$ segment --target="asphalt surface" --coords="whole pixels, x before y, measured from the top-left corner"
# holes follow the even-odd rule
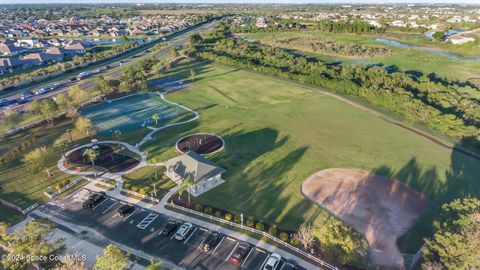
[[[26,103],[20,104],[15,104],[5,107],[0,108],[0,113],[7,110],[26,111],[26,105],[34,100],[43,99],[54,96],[60,93],[67,91],[72,85],[78,85],[87,91],[92,89],[95,85],[94,80],[89,80],[108,71],[115,70],[106,77],[111,79],[118,78],[122,75],[123,71],[122,66],[127,64],[151,53],[149,48],[145,48],[144,50],[127,58],[122,58],[116,61],[107,63],[103,65],[95,67],[95,69],[91,70],[94,74],[80,81],[70,81],[71,78],[75,77],[74,73],[70,74],[67,78],[59,79],[58,81],[63,83],[63,85],[55,89],[49,91],[43,94],[35,95],[28,99]],[[168,54],[174,48],[182,45],[188,42],[188,38],[192,33],[197,32],[203,33],[212,29],[216,25],[216,20],[200,27],[194,28],[173,38],[166,41],[170,44],[155,54],[155,58],[160,58]],[[20,91],[16,91],[7,95],[2,95],[2,97],[10,100],[14,99],[19,100],[23,92],[27,91],[34,92],[39,89],[46,86],[53,86],[54,82],[40,84],[26,88]],[[111,67],[107,70],[101,70],[102,68],[107,66],[107,65]]]
[[[91,193],[89,189],[81,189],[65,198],[50,202],[39,210],[64,221],[94,229],[111,240],[160,258],[168,260],[188,269],[208,270],[219,269],[231,270],[246,269],[262,269],[271,253],[266,250],[251,245],[251,249],[246,258],[239,265],[229,262],[230,257],[240,240],[222,234],[222,238],[211,251],[203,251],[203,244],[210,231],[194,224],[194,228],[182,242],[173,238],[174,232],[168,236],[159,235],[163,226],[170,220],[169,216],[136,206],[135,211],[125,217],[121,217],[117,212],[120,207],[127,203],[109,197],[92,209],[85,209],[81,206]],[[283,269],[284,258],[277,269]]]

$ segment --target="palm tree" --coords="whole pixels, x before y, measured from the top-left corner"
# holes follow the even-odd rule
[[[95,167],[95,160],[97,159],[98,155],[97,151],[92,148],[90,148],[85,151],[84,156],[86,156],[89,161],[92,162],[92,166]]]
[[[160,115],[158,114],[154,114],[153,113],[152,118],[155,122],[155,125],[158,125],[158,120],[160,119]]]
[[[194,186],[195,184],[191,176],[189,175],[179,186],[179,193],[181,197],[180,190],[182,190],[181,194],[182,193],[186,190],[187,190]],[[187,191],[188,197],[188,201],[189,205],[191,203],[190,196],[190,192]]]
[[[65,152],[68,148],[70,145],[70,141],[64,138],[65,137],[61,137],[56,140],[55,140],[53,145],[55,149],[61,151],[65,159],[66,164],[68,164],[68,160],[66,155]]]

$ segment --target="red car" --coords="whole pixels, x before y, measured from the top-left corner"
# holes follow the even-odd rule
[[[230,262],[238,264],[242,262],[242,261],[247,255],[251,248],[250,244],[249,244],[245,242],[240,242],[237,246],[232,255],[231,255],[229,260]]]

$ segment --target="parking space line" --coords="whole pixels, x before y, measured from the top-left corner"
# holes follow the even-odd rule
[[[253,249],[254,248],[250,248],[250,250],[246,257],[245,258],[242,264],[241,265],[242,268],[246,262],[251,254]]]
[[[107,201],[105,198],[104,200],[92,209],[93,210],[94,210]]]
[[[124,218],[123,221],[125,221],[136,212],[139,208],[136,208],[132,213]]]
[[[194,234],[197,230],[197,227],[195,227],[194,231],[193,231],[183,244],[185,245],[188,241]]]
[[[198,227],[198,229],[203,231],[205,232],[209,231],[208,230],[201,227]]]
[[[197,248],[197,249],[201,249],[202,245],[203,246],[205,242],[208,237],[208,234],[207,237],[205,237],[198,247]]]
[[[285,265],[285,262],[283,262],[283,264],[281,268],[279,269],[282,270],[283,270]]]
[[[158,214],[150,213],[136,226],[141,229],[145,229],[147,227],[159,216]]]
[[[260,249],[257,247],[255,247],[256,250],[260,252],[265,254],[266,252],[264,250]]]
[[[264,265],[264,263],[265,265],[267,261],[270,256],[267,256],[261,265],[259,269],[259,270],[262,269],[263,269]],[[283,269],[283,266],[282,267]]]
[[[234,241],[236,241],[236,239],[232,238],[229,236],[225,237],[229,240]]]
[[[213,251],[212,254],[214,254],[225,238],[225,236],[223,236],[221,240],[217,245]]]
[[[237,242],[235,246],[225,260],[225,261],[229,261],[228,260],[235,250],[239,244],[239,242]]]
[[[113,204],[104,211],[101,213],[104,214],[107,212],[118,203],[116,200],[114,204]]]
[[[176,233],[177,232],[173,233],[172,237],[169,239],[172,240],[173,239]]]

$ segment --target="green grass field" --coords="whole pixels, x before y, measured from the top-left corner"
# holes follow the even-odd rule
[[[480,61],[458,61],[442,56],[422,50],[410,48],[403,48],[388,46],[392,51],[392,54],[384,57],[364,58],[360,58],[361,62],[381,63],[388,66],[396,66],[404,71],[417,71],[427,75],[433,72],[440,76],[451,79],[466,80],[472,78],[478,78],[478,71],[480,68]],[[248,34],[245,36],[268,44],[269,40],[288,37],[316,37],[331,41],[360,44],[381,47],[387,46],[373,40],[376,36],[318,32],[314,31],[308,32],[296,32],[262,33]],[[307,55],[314,56],[326,61],[341,61],[345,63],[357,63],[359,59],[354,59],[347,57],[336,56],[307,53]],[[459,50],[450,45],[442,45],[440,49],[458,54]],[[401,41],[421,46],[427,45],[413,38],[407,39],[405,38]],[[472,44],[462,45],[465,48],[479,45]]]
[[[67,175],[60,172],[56,167],[56,160],[51,162],[50,168],[53,175],[53,178],[46,178],[43,172],[33,173],[28,166],[21,161],[24,154],[38,147],[43,146],[50,147],[54,140],[63,135],[67,129],[74,129],[70,121],[66,119],[56,121],[55,127],[49,127],[45,124],[25,131],[8,138],[4,139],[0,142],[0,149],[7,149],[19,144],[31,136],[37,136],[37,143],[16,158],[0,166],[0,184],[2,188],[0,191],[0,198],[15,204],[22,208],[26,208],[36,202],[44,202],[48,199],[42,192],[47,191],[57,183],[68,179],[73,180],[77,178],[76,176]],[[77,145],[85,143],[88,139],[82,134],[72,131],[72,137]],[[58,153],[59,158],[62,153]]]
[[[397,126],[388,123],[363,111],[318,91],[271,77],[219,65],[202,62],[187,62],[174,69],[168,76],[181,79],[187,76],[190,69],[194,68],[199,76],[193,87],[167,95],[166,98],[198,111],[201,119],[188,124],[170,128],[157,133],[154,140],[146,144],[141,150],[149,152],[149,158],[163,160],[178,155],[174,149],[175,141],[184,135],[200,132],[207,132],[221,135],[226,141],[225,149],[209,158],[227,171],[224,175],[225,183],[198,198],[198,202],[245,214],[272,223],[277,223],[281,228],[295,229],[304,222],[311,221],[319,227],[328,214],[301,195],[300,186],[304,179],[318,170],[335,167],[358,168],[395,178],[426,194],[430,200],[429,209],[417,224],[399,243],[405,252],[414,252],[420,247],[423,237],[431,233],[432,221],[441,204],[452,198],[480,194],[480,184],[477,180],[479,174],[480,162],[442,147]]]

